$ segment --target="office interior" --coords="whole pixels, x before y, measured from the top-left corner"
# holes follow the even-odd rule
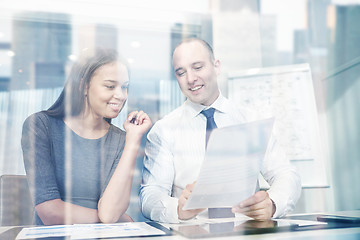
[[[25,175],[20,142],[22,125],[26,117],[35,112],[48,108],[60,94],[70,68],[81,52],[98,47],[107,46],[118,50],[129,62],[131,84],[128,101],[123,111],[113,122],[119,128],[130,110],[141,109],[148,113],[154,123],[181,104],[185,99],[178,87],[171,63],[171,52],[183,38],[198,37],[207,41],[213,46],[216,58],[221,60],[222,72],[218,79],[222,95],[240,100],[243,92],[237,82],[252,81],[251,74],[260,78],[264,72],[270,79],[279,77],[281,72],[292,73],[286,79],[296,78],[297,71],[306,72],[300,78],[308,83],[304,91],[294,90],[286,94],[305,110],[299,116],[310,120],[299,127],[293,126],[292,130],[301,131],[301,127],[309,127],[300,142],[288,142],[297,151],[304,146],[309,155],[288,159],[297,167],[302,178],[302,194],[293,213],[303,213],[360,210],[360,125],[359,100],[360,82],[360,2],[337,0],[298,0],[294,1],[268,0],[183,0],[179,1],[155,0],[151,1],[133,0],[54,0],[50,2],[43,0],[24,1],[18,0],[0,2],[0,175]],[[147,221],[140,212],[138,190],[141,183],[141,172],[145,142],[143,138],[142,147],[137,160],[130,205],[127,213],[136,221]],[[22,186],[9,186],[1,188],[2,207],[1,212],[5,212],[4,204],[22,204],[17,190]],[[22,223],[18,213],[8,213],[1,216],[1,225]]]

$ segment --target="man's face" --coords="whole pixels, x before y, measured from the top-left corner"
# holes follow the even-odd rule
[[[178,83],[184,95],[193,102],[207,106],[211,105],[216,100],[219,95],[219,91],[217,83],[217,76],[220,72],[220,62],[217,60],[211,60],[209,51],[203,44],[198,41],[192,41],[183,43],[175,49],[173,56],[173,65]]]

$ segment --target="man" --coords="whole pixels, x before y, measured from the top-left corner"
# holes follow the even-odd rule
[[[205,209],[186,210],[182,209],[194,186],[205,154],[207,119],[201,111],[210,107],[215,109],[214,118],[217,127],[224,127],[256,120],[253,113],[238,108],[227,99],[221,95],[217,82],[217,77],[220,73],[220,61],[215,59],[212,49],[208,43],[199,39],[187,39],[176,47],[173,54],[173,65],[177,80],[182,92],[187,98],[184,104],[157,122],[149,132],[145,152],[143,175],[143,181],[140,191],[142,210],[144,216],[156,221],[174,223],[193,218]],[[257,220],[263,220],[282,216],[293,209],[300,195],[301,190],[300,179],[278,147],[274,138],[271,138],[261,169],[262,174],[271,187],[268,191],[258,191],[251,197],[232,208],[232,213],[242,213]]]

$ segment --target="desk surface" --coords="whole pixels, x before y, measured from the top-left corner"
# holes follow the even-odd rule
[[[233,235],[235,236],[201,238],[202,239],[223,239],[225,238],[230,240],[233,239],[272,239],[270,240],[279,239],[286,240],[290,239],[299,240],[308,240],[317,239],[336,240],[334,239],[348,240],[346,239],[353,240],[360,239],[360,225],[353,227],[347,227],[327,229],[320,229],[312,230],[310,229],[302,231],[281,232],[261,234],[241,235]],[[290,215],[288,217],[292,219],[306,219],[311,220],[316,219],[316,216],[320,214],[331,214],[336,215],[360,217],[360,211],[344,211],[340,212],[328,213],[304,214],[300,214]],[[4,227],[0,227],[0,239],[15,239],[17,234],[23,226],[14,226],[8,227],[2,226]],[[166,240],[164,239],[176,240],[180,240],[189,239],[176,234],[172,236],[155,237],[127,238],[120,238],[123,239],[129,239],[134,240],[139,239]]]

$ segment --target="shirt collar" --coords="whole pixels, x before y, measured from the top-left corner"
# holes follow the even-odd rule
[[[200,104],[195,103],[191,102],[188,98],[185,102],[185,106],[188,110],[189,113],[191,117],[195,117],[200,114],[201,111],[203,110],[211,107],[216,109],[218,111],[224,113],[226,113],[230,111],[228,103],[228,99],[227,99],[220,93],[218,98],[217,98],[213,104],[208,107]]]

